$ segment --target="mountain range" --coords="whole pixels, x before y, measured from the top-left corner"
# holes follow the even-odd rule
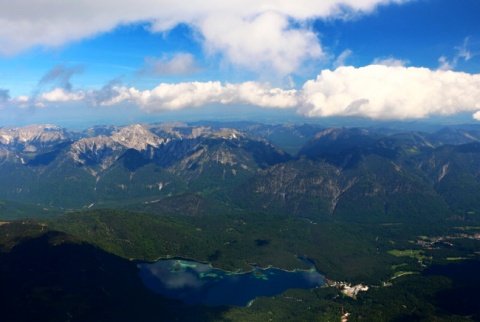
[[[334,219],[338,218],[362,221],[405,221],[452,217],[465,218],[480,210],[480,202],[477,197],[480,192],[480,126],[472,125],[448,126],[429,132],[391,127],[345,128],[326,128],[319,125],[303,124],[271,125],[245,122],[233,123],[200,122],[196,123],[135,124],[126,126],[99,126],[80,131],[69,130],[52,125],[32,125],[18,128],[0,127],[0,199],[9,202],[30,204],[46,209],[71,209],[112,207],[171,214],[191,214],[227,212],[233,209],[251,210],[312,218]]]

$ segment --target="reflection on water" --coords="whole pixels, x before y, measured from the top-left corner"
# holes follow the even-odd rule
[[[227,305],[246,306],[252,300],[260,296],[273,296],[292,288],[300,288],[304,289],[313,288],[325,284],[324,277],[313,269],[309,271],[301,271],[287,272],[276,268],[262,269],[255,267],[251,273],[235,273],[214,269],[208,264],[176,259],[168,260],[160,260],[154,263],[145,263],[139,264],[141,278],[146,286],[155,292],[171,298],[179,299],[188,304],[203,304],[211,306]]]

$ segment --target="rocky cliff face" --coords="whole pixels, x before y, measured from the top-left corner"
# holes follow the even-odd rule
[[[126,149],[124,145],[120,144],[111,138],[103,135],[90,138],[84,138],[77,141],[72,144],[69,153],[73,160],[78,163],[87,166],[98,166],[102,169],[105,169],[112,165]]]

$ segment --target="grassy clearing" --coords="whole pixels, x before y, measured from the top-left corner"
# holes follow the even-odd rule
[[[426,257],[423,250],[402,250],[394,249],[387,252],[390,254],[397,257],[408,257],[415,258],[420,261],[424,260]]]
[[[398,268],[408,266],[408,264],[404,263],[403,264],[393,265],[391,267],[392,270],[397,270]]]

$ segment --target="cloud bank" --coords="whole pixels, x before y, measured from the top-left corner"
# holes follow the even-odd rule
[[[136,105],[141,109],[149,113],[154,113],[170,110],[179,110],[189,108],[198,108],[213,103],[218,103],[227,105],[240,104],[249,104],[263,107],[278,108],[293,108],[298,104],[297,90],[285,90],[277,88],[271,88],[268,83],[248,82],[237,84],[229,84],[223,85],[219,82],[211,82],[190,82],[174,84],[163,83],[151,90],[140,91],[132,87],[117,86],[112,88],[112,94],[107,100],[97,100],[96,103],[102,106],[109,106],[127,102]],[[96,91],[89,91],[84,95],[91,97],[96,95]]]
[[[46,103],[84,100],[91,104],[106,106],[129,103],[149,113],[190,108],[197,108],[213,103],[229,105],[240,105],[245,104],[268,108],[287,108],[296,109],[298,113],[310,117],[329,117],[333,116],[360,117],[381,120],[399,120],[424,118],[436,115],[451,115],[462,112],[473,112],[476,119],[480,119],[480,75],[452,71],[432,70],[426,68],[406,67],[400,64],[380,65],[376,64],[359,68],[343,66],[333,70],[324,70],[314,79],[305,82],[301,88],[288,90],[271,86],[267,83],[253,82],[246,82],[235,84],[216,82],[189,82],[174,84],[163,83],[150,90],[139,90],[133,87],[122,86],[118,83],[112,83],[98,91],[76,92],[67,92],[62,89],[56,89],[39,97],[37,103]]]
[[[82,0],[72,1],[48,0],[44,1],[32,0],[3,2],[0,14],[0,53],[4,55],[12,55],[36,46],[59,46],[110,31],[121,25],[149,22],[151,32],[166,32],[183,22],[198,32],[200,40],[207,53],[220,54],[227,62],[256,71],[270,69],[280,74],[287,74],[292,72],[306,60],[322,58],[323,54],[320,42],[309,26],[309,22],[318,18],[334,17],[345,18],[371,12],[379,5],[393,3],[402,3],[410,0],[299,0],[295,1],[283,0],[267,0],[259,2],[255,0],[197,0],[193,1],[141,0]]]

